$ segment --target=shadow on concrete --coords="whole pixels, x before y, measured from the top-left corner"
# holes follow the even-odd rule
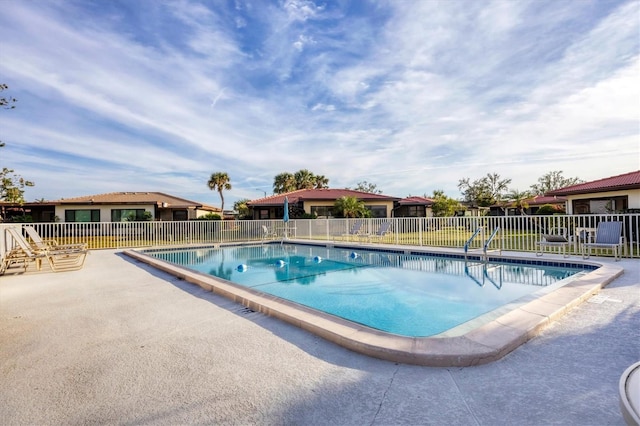
[[[335,366],[337,375],[304,389],[277,407],[265,417],[247,414],[242,421],[259,423],[356,425],[365,424],[457,424],[504,425],[576,424],[587,425],[624,424],[618,405],[618,380],[623,371],[640,357],[640,309],[637,300],[618,305],[585,303],[577,307],[533,339],[498,361],[483,366],[460,368],[434,368],[399,364],[370,358],[350,351],[289,324],[249,310],[243,306],[119,253],[123,259],[188,293],[247,320],[297,347],[314,358]],[[639,286],[637,281],[617,279],[612,286],[617,291]],[[166,418],[159,414],[143,421],[155,422]],[[199,410],[198,406],[189,404],[180,409]]]

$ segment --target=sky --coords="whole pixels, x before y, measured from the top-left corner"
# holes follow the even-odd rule
[[[353,188],[361,181],[372,183],[387,196],[431,195],[435,189],[459,199],[458,180],[465,178],[475,180],[491,172],[512,180],[510,190],[525,191],[549,171],[561,170],[564,176],[590,181],[640,169],[640,1],[615,0],[510,0],[268,1],[42,0],[36,1],[0,0],[0,82],[9,86],[0,96],[17,98],[14,109],[0,111],[0,164],[36,184],[25,191],[26,201],[49,200],[123,191],[158,191],[219,207],[219,194],[206,186],[211,173],[228,172],[232,189],[225,192],[225,209],[238,199],[255,199],[271,194],[275,175],[305,169],[328,178],[331,188]]]

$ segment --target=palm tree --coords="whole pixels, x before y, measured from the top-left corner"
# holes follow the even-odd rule
[[[250,219],[251,217],[251,211],[247,204],[250,200],[248,199],[240,199],[242,200],[237,200],[234,204],[234,210],[238,212],[238,218],[241,219]]]
[[[232,187],[230,183],[230,178],[226,172],[217,172],[212,174],[208,182],[209,189],[213,190],[217,190],[220,195],[221,201],[221,214],[223,220],[224,218],[224,203],[223,190],[230,190]]]
[[[347,218],[368,217],[370,216],[370,211],[366,207],[363,201],[360,200],[355,197],[346,196],[340,198],[335,201],[334,206],[334,213],[342,216]]]
[[[297,189],[294,175],[287,172],[277,174],[274,179],[273,189],[275,194],[280,194],[293,191]]]
[[[316,183],[316,179],[315,175],[306,169],[302,169],[294,174],[296,189],[310,189],[314,188]]]
[[[273,186],[275,194],[281,194],[302,189],[317,189],[328,188],[329,179],[322,175],[315,175],[307,169],[301,169],[293,174],[287,172],[281,173],[275,176]]]
[[[525,214],[524,210],[530,207],[526,201],[531,196],[529,192],[525,191],[521,192],[517,190],[511,190],[507,197],[510,202],[510,207],[516,208],[521,215]]]
[[[329,181],[328,177],[327,179],[324,175],[316,175],[315,178],[315,184],[314,189],[321,189],[328,188]]]

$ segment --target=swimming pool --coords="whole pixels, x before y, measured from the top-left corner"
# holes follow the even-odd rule
[[[579,265],[573,266],[526,265],[470,260],[451,256],[441,257],[385,251],[347,248],[333,248],[285,244],[148,252],[152,256],[200,272],[212,275],[251,289],[275,296],[385,332],[412,337],[429,337],[445,332],[510,304],[514,304],[531,294],[542,291],[562,281],[584,273],[588,267]]]
[[[554,319],[562,315],[622,273],[621,267],[593,262],[542,261],[504,256],[489,259],[488,264],[475,260],[465,263],[461,252],[412,248],[400,248],[396,250],[365,250],[359,245],[335,247],[319,244],[292,245],[266,244],[227,247],[226,251],[210,247],[196,247],[176,251],[165,249],[124,252],[129,256],[243,304],[251,309],[286,321],[354,351],[388,360],[431,366],[463,366],[481,364],[498,359],[536,335]],[[405,320],[410,310],[440,312],[444,320]],[[368,318],[347,319],[340,309],[350,314],[358,310],[378,321],[368,326]],[[360,309],[357,301],[372,298],[384,314],[376,313],[374,308]],[[448,318],[452,305],[464,304],[463,317]],[[284,293],[307,295],[297,302],[284,299]],[[438,271],[444,283],[432,284],[432,277]],[[312,302],[318,300],[329,308],[311,308]],[[309,288],[322,290],[312,297]],[[355,279],[357,286],[345,286]],[[485,293],[491,296],[481,301]],[[426,305],[425,299],[434,299]]]

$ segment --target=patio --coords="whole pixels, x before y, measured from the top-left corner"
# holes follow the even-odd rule
[[[237,304],[127,258],[114,250],[92,251],[82,270],[64,273],[36,272],[0,276],[0,417],[6,425],[29,424],[126,423],[165,424],[394,424],[456,424],[485,425],[508,424],[625,424],[619,409],[618,381],[624,369],[640,359],[640,261],[626,258],[616,264],[625,268],[625,274],[603,290],[594,302],[581,304],[530,341],[495,363],[468,368],[431,368],[392,363],[358,355],[283,322],[249,310]]]

